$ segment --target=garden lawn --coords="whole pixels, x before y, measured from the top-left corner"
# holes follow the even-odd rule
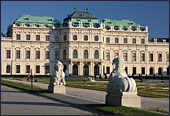
[[[107,105],[88,105],[86,106],[94,109],[100,112],[101,112],[112,115],[163,115],[158,113],[157,113],[146,110],[143,110],[135,108],[127,107],[123,106],[119,107],[115,107]]]
[[[22,89],[20,90],[25,90],[29,92],[38,93],[46,93],[49,91],[46,89],[42,89],[38,87],[35,86],[34,85],[32,90],[30,85],[26,85],[21,83],[12,82],[3,80],[2,78],[1,80],[1,84],[4,85],[5,85],[17,88]]]
[[[151,97],[158,98],[169,98],[169,83],[165,83],[149,82],[137,82],[136,85],[137,83],[138,95],[141,96]],[[79,82],[75,83],[77,82],[73,83],[68,82],[67,81],[66,86],[73,87],[88,89],[96,90],[105,91],[106,91],[107,85],[107,84],[105,81],[104,83],[98,82],[81,82],[77,83]]]

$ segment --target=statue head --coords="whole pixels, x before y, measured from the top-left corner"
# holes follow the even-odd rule
[[[115,57],[112,62],[112,65],[115,65],[115,69],[122,70],[126,69],[125,68],[124,61],[123,59],[119,57]]]
[[[64,66],[62,64],[60,61],[56,61],[58,62],[54,65],[54,69],[57,71],[63,71]]]

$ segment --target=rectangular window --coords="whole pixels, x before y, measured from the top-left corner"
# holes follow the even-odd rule
[[[30,73],[30,65],[26,65],[26,73]]]
[[[55,35],[55,42],[58,42],[59,40],[59,35]]]
[[[46,35],[46,41],[50,41],[50,36],[48,35]]]
[[[110,38],[107,37],[106,39],[106,43],[110,43]]]
[[[145,44],[145,39],[141,39],[141,44]]]
[[[28,49],[26,52],[26,59],[30,59],[30,51]]]
[[[127,38],[124,38],[124,43],[127,43]]]
[[[136,53],[132,53],[132,61],[136,61]]]
[[[136,74],[136,67],[133,67],[133,74]]]
[[[49,69],[50,69],[49,65],[46,65],[45,72],[45,73],[49,73]]]
[[[106,60],[109,61],[110,61],[110,53],[106,53]]]
[[[145,67],[142,67],[141,69],[141,73],[144,74],[145,74]]]
[[[166,61],[169,62],[169,54],[167,54],[167,56]]]
[[[149,61],[153,61],[153,54],[149,54]]]
[[[127,55],[127,53],[124,53],[123,55],[124,61],[127,61],[128,60]]]
[[[119,43],[119,38],[115,38],[115,43]]]
[[[26,35],[26,40],[30,40],[30,35]]]
[[[36,35],[36,40],[40,41],[38,40],[40,40],[40,35]]]
[[[162,54],[158,54],[158,62],[162,62]]]
[[[7,50],[6,53],[6,58],[11,58],[11,50]]]
[[[16,65],[16,73],[20,73],[20,65]]]
[[[36,51],[36,59],[40,59],[40,51]]]
[[[132,43],[135,44],[136,44],[136,38],[133,38]]]
[[[106,73],[109,74],[110,74],[110,67],[106,67]]]
[[[46,51],[46,59],[49,59],[50,55],[50,52],[48,51]]]
[[[59,51],[55,51],[55,60],[59,59]]]
[[[16,50],[16,59],[20,59],[20,50]]]
[[[15,39],[20,40],[20,34],[17,34],[17,38]]]
[[[40,66],[38,64],[36,67],[36,73],[40,73]]]
[[[141,61],[145,61],[145,54],[143,53],[141,53]]]

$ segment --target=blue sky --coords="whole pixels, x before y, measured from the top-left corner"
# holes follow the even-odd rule
[[[50,1],[46,2],[40,1],[13,1],[15,2],[9,1],[2,1],[1,4],[1,32],[6,33],[7,28],[9,24],[11,24],[18,18],[24,14],[36,16],[51,16],[61,21],[65,18],[66,18],[68,14],[70,14],[74,12],[74,7],[76,7],[78,12],[79,11],[86,11],[86,8],[89,8],[89,12],[98,18],[99,18],[101,22],[105,18],[121,20],[125,19],[127,20],[131,20],[141,25],[150,27],[149,28],[149,38],[155,38],[153,37],[162,38],[169,38],[169,1],[135,1],[137,2],[131,1],[78,1]]]

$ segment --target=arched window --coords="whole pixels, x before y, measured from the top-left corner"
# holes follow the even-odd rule
[[[99,59],[99,54],[98,50],[95,50],[94,57],[95,59]]]
[[[94,41],[96,41],[100,40],[99,39],[98,35],[97,37],[96,35],[94,39],[96,40]]]
[[[160,68],[162,67],[158,68],[158,74],[161,75],[162,73],[162,68]]]
[[[68,40],[67,39],[67,35],[64,35],[64,41]]]
[[[85,50],[84,53],[84,59],[88,59],[88,50]]]
[[[84,69],[83,73],[84,71],[84,75],[89,75],[89,65],[85,64],[83,68]]]
[[[154,71],[153,67],[150,67],[150,75],[153,75]]]
[[[78,58],[78,55],[77,50],[74,50],[73,53],[73,58]]]
[[[10,65],[7,65],[6,68],[6,73],[10,73]]]
[[[99,75],[99,65],[97,63],[94,67],[94,75]]]
[[[73,66],[73,75],[78,75],[78,66],[79,65],[75,64]]]
[[[109,61],[110,61],[110,53],[108,51],[106,54],[106,60]]]
[[[63,50],[63,59],[66,59],[66,50]]]
[[[77,35],[73,35],[73,40],[77,40]]]
[[[88,36],[86,34],[84,37],[85,42],[86,41],[88,40]]]

